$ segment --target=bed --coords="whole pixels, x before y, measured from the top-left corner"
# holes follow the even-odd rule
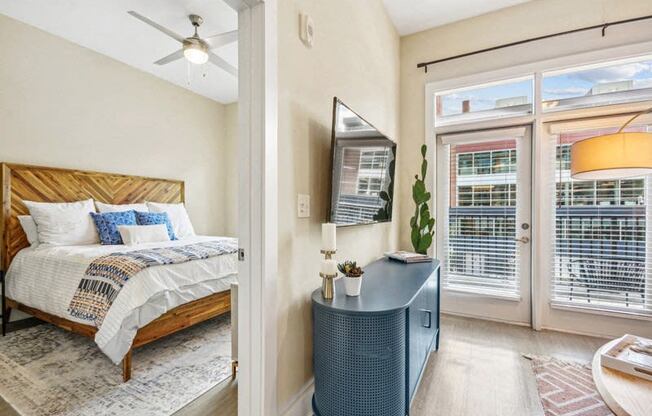
[[[8,322],[12,310],[19,310],[64,329],[93,339],[101,350],[116,364],[122,363],[123,381],[131,379],[132,350],[160,338],[230,311],[231,306],[230,285],[236,281],[237,267],[237,255],[233,249],[222,254],[187,262],[150,267],[142,270],[126,282],[115,298],[100,324],[95,325],[70,313],[69,306],[86,268],[93,260],[105,255],[124,254],[145,249],[183,249],[190,244],[213,244],[237,248],[237,241],[224,237],[193,236],[181,240],[132,246],[105,245],[55,246],[42,245],[31,247],[17,217],[29,213],[22,201],[27,200],[41,202],[69,202],[91,198],[109,204],[128,204],[148,201],[164,203],[184,202],[184,183],[180,181],[74,170],[11,164],[1,164],[0,171],[2,205],[0,213],[0,269],[5,275],[6,298],[3,298],[3,324]]]

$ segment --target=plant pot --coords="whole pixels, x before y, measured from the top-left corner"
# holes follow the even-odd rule
[[[347,296],[359,296],[360,294],[362,280],[362,276],[354,277],[344,276],[345,290]]]

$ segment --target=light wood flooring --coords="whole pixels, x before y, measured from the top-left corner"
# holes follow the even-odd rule
[[[527,328],[486,321],[443,315],[442,320],[440,351],[432,353],[413,404],[411,416],[512,416],[543,415],[529,361],[521,357],[526,353],[552,356],[563,359],[590,362],[593,354],[607,340],[548,331],[537,332]],[[227,380],[209,391],[179,411],[173,416],[235,416],[237,411],[237,383]],[[0,399],[0,416],[19,416]]]
[[[549,331],[534,331],[528,328],[493,322],[443,315],[439,351],[432,353],[411,408],[411,416],[477,416],[514,416],[543,415],[529,361],[523,358],[521,354],[531,354],[553,356],[557,358],[585,362],[590,362],[594,353],[607,340]]]

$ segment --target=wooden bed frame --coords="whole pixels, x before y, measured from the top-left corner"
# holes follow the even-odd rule
[[[16,216],[29,214],[22,200],[42,202],[70,202],[92,198],[97,201],[112,204],[127,204],[148,201],[166,203],[175,203],[184,202],[184,182],[173,180],[65,169],[2,163],[0,167],[0,195],[2,203],[0,210],[0,271],[6,272],[14,257],[21,249],[30,246]],[[122,361],[123,373],[123,381],[128,381],[131,377],[132,350],[183,329],[231,311],[230,289],[176,307],[138,330],[131,348]],[[64,329],[93,339],[98,328],[55,316],[19,303],[12,299],[6,298],[2,313],[3,324],[8,323],[12,308],[19,310]]]

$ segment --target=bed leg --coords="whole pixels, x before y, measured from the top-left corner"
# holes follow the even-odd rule
[[[123,370],[123,382],[127,382],[131,379],[132,365],[132,350],[130,349],[124,357],[122,362]]]
[[[12,309],[8,307],[3,308],[2,319],[2,336],[6,336],[6,330],[10,320]]]
[[[232,364],[232,380],[235,380],[237,372],[238,365],[238,361],[237,360],[233,360],[231,364]]]

